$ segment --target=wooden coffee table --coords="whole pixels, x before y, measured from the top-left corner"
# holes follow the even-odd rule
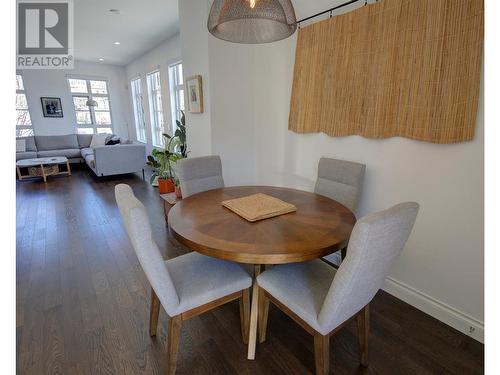
[[[20,160],[16,162],[16,167],[19,180],[34,177],[42,177],[45,183],[48,176],[59,175],[64,175],[71,176],[71,171],[68,159],[65,157],[48,157],[46,158],[40,158],[26,159]],[[20,168],[28,168],[31,167],[41,167],[41,176],[31,175],[23,175]],[[44,167],[55,165],[65,164],[67,169],[63,171],[59,171],[55,173],[48,170]]]

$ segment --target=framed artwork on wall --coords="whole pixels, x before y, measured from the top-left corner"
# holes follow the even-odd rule
[[[61,98],[51,97],[41,97],[41,101],[43,113],[44,117],[55,118],[62,118],[63,116],[63,112],[61,102]]]
[[[188,108],[188,112],[193,113],[203,113],[203,100],[202,83],[202,79],[201,75],[195,75],[186,79],[186,86],[187,90],[186,91]]]

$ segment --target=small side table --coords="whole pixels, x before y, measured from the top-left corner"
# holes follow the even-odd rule
[[[177,193],[173,192],[172,193],[162,194],[160,194],[160,196],[163,200],[164,210],[165,221],[167,226],[168,226],[168,214],[171,208],[178,202],[183,198],[177,198],[176,194]]]

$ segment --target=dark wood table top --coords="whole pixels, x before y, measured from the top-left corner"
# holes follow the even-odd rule
[[[322,257],[338,250],[346,246],[356,220],[354,215],[349,209],[337,202],[326,197],[312,193],[288,188],[261,186],[240,186],[212,190],[191,196],[178,202],[170,211],[168,217],[170,232],[180,242],[195,251],[212,257],[250,264],[276,264],[301,262]],[[223,206],[222,201],[246,196],[256,193],[263,193],[293,204],[298,208],[296,212],[256,222],[249,222]]]

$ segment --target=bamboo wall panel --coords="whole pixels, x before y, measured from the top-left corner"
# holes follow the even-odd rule
[[[478,104],[483,40],[483,0],[382,0],[378,3],[363,7],[355,11],[319,22],[299,30],[288,129],[300,133],[323,132],[331,136],[359,135],[372,138],[384,138],[398,136],[437,143],[451,143],[471,140],[474,136]]]

